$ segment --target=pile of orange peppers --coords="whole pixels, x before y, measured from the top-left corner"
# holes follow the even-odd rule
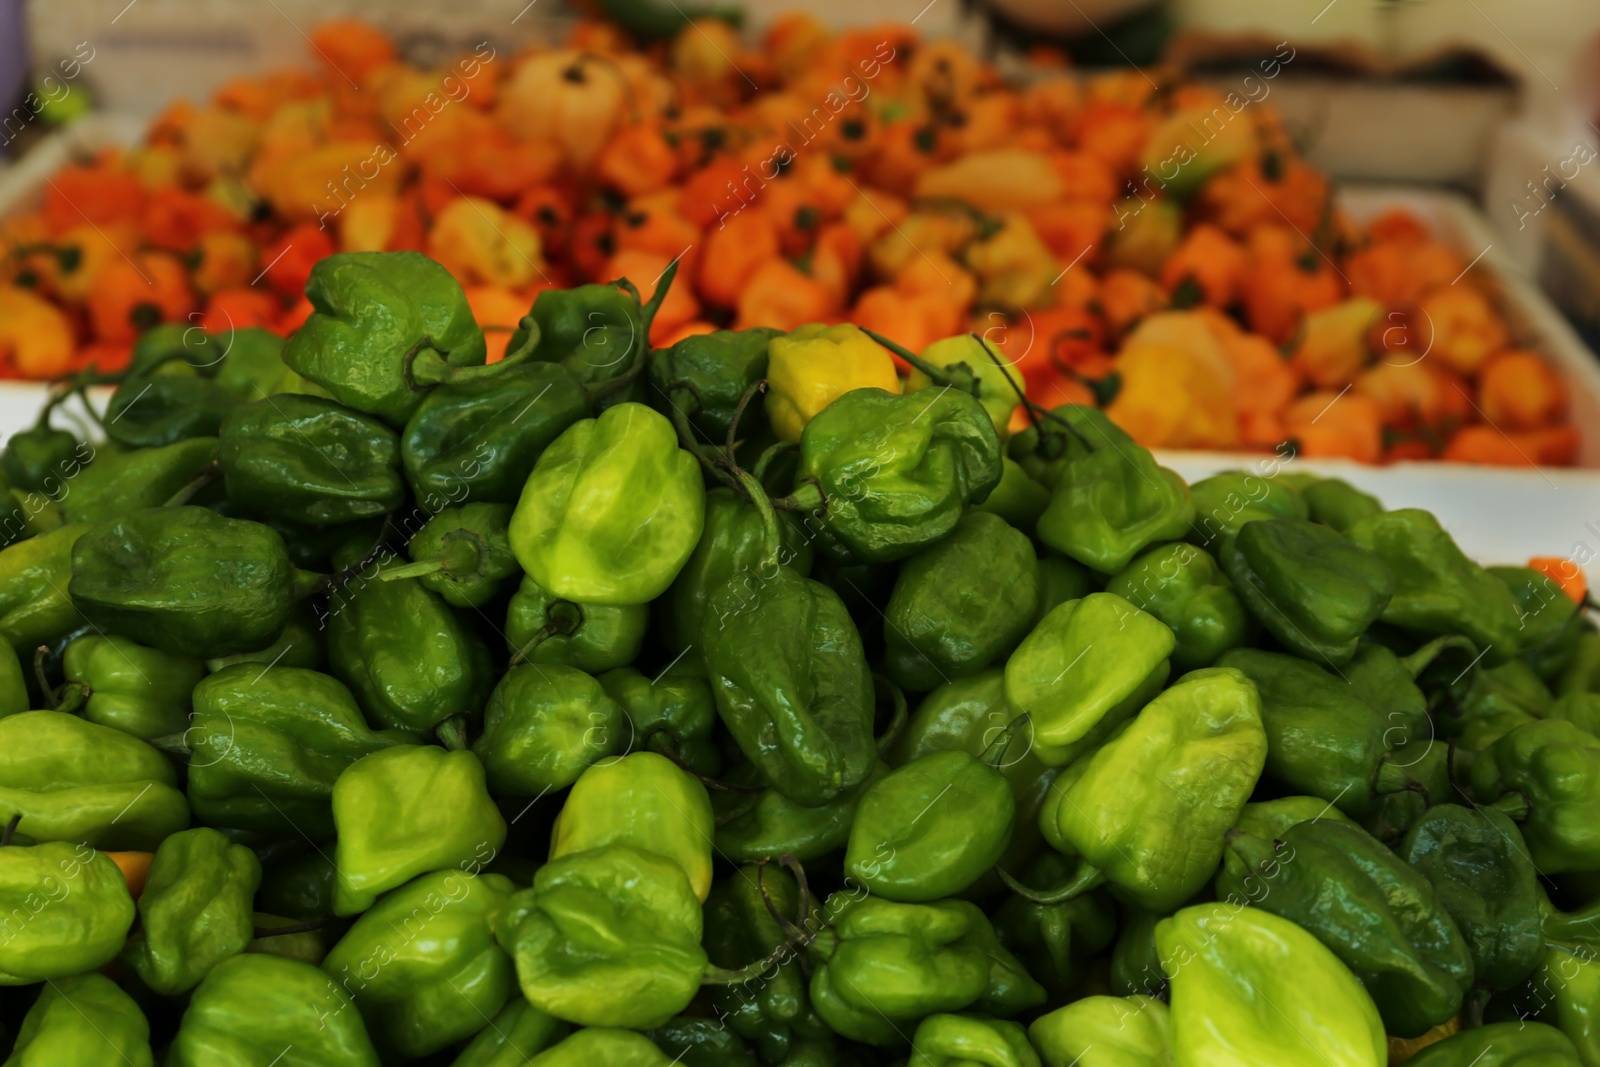
[[[602,22],[582,22],[566,44],[511,53],[486,41],[429,70],[404,63],[385,34],[358,22],[329,22],[312,34],[312,67],[228,82],[205,104],[178,101],[157,118],[138,147],[100,152],[53,175],[38,210],[0,221],[0,376],[47,378],[88,366],[117,369],[143,328],[176,320],[221,333],[251,325],[289,333],[310,313],[301,291],[313,263],[334,251],[421,249],[460,279],[481,322],[511,328],[541,288],[630,277],[646,288],[675,260],[679,280],[654,322],[655,343],[721,327],[855,322],[917,350],[952,334],[975,332],[1021,373],[1033,401],[1097,403],[1146,446],[1281,452],[1372,461],[1439,459],[1513,465],[1572,464],[1579,448],[1561,378],[1536,354],[1516,348],[1496,298],[1464,256],[1403,212],[1357,223],[1333,207],[1328,179],[1301,158],[1266,97],[1296,54],[1287,42],[1261,57],[1236,91],[1198,87],[1159,69],[1080,77],[1043,53],[1033,79],[1015,86],[956,43],[923,40],[899,24],[836,33],[805,13],[782,17],[754,47],[723,23],[704,20],[644,49]]]

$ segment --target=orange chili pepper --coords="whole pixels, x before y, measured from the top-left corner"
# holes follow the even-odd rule
[[[256,246],[249,238],[237,233],[214,231],[203,235],[190,258],[193,265],[193,284],[201,294],[210,294],[219,290],[247,285],[257,274]]]
[[[779,246],[777,228],[770,216],[760,210],[749,210],[732,215],[720,226],[713,225],[707,232],[705,240],[705,255],[700,258],[694,278],[697,291],[710,303],[718,307],[732,308],[738,305],[744,287],[763,264],[777,257]]]
[[[695,320],[684,324],[663,337],[656,347],[668,347],[688,337],[708,334],[716,332],[717,328],[714,324],[701,320]]]
[[[595,161],[595,177],[602,184],[628,197],[638,196],[668,187],[675,181],[678,160],[675,151],[665,138],[659,125],[649,122],[622,126],[601,150]]]
[[[1078,149],[1096,158],[1118,175],[1131,175],[1137,170],[1139,158],[1153,125],[1153,118],[1138,106],[1117,101],[1097,100],[1088,104],[1078,116],[1074,131]]]
[[[810,275],[828,289],[833,306],[844,307],[860,278],[865,259],[864,245],[854,230],[843,222],[834,222],[823,226],[810,253]]]
[[[1451,439],[1442,453],[1442,458],[1452,461],[1516,467],[1553,466],[1567,466],[1575,462],[1580,442],[1578,430],[1570,426],[1508,433],[1486,425],[1463,426]]]
[[[947,307],[932,295],[903,292],[891,287],[877,286],[864,291],[848,315],[851,322],[887,337],[915,353],[955,331],[949,323]],[[895,357],[897,368],[906,369],[899,357]]]
[[[1247,321],[1252,329],[1278,345],[1285,343],[1306,313],[1330,307],[1344,297],[1344,284],[1321,252],[1289,228],[1278,226],[1261,226],[1252,231],[1247,242],[1249,260],[1243,285],[1243,298]]]
[[[1565,412],[1567,400],[1564,382],[1543,359],[1533,352],[1522,350],[1508,350],[1494,356],[1483,366],[1478,383],[1477,403],[1486,421],[1507,430],[1532,430],[1559,422]]]
[[[696,226],[708,228],[722,219],[736,215],[759,197],[760,188],[747,181],[747,168],[730,157],[722,156],[714,159],[703,168],[689,175],[682,184],[677,197],[677,212]]]
[[[44,218],[52,230],[58,233],[86,222],[98,225],[138,219],[144,207],[146,191],[133,175],[103,168],[68,166],[46,179],[43,209]]]
[[[1285,225],[1309,235],[1317,230],[1328,208],[1330,189],[1327,177],[1297,157],[1274,151],[1260,157],[1242,161],[1216,175],[1201,187],[1198,203],[1200,213],[1231,234],[1243,238],[1260,225]]]
[[[129,342],[157,323],[180,321],[193,309],[195,302],[186,270],[180,261],[170,253],[155,251],[138,251],[129,260],[121,257],[109,262],[88,298],[87,309],[94,334],[100,340],[110,342]]]
[[[838,314],[838,307],[833,304],[827,287],[782,258],[774,258],[765,261],[748,280],[738,299],[734,328],[743,329],[755,326],[769,326],[789,331],[803,323],[828,321]]]
[[[617,248],[614,216],[604,212],[595,212],[578,217],[573,223],[570,243],[568,247],[568,258],[580,279],[590,282],[602,276],[608,261]]]
[[[1026,216],[1039,237],[1054,255],[1064,263],[1087,267],[1095,262],[1110,222],[1108,207],[1089,199],[1072,199],[1055,202],[1028,210]]]
[[[293,333],[302,326],[315,310],[309,299],[302,296],[293,304],[281,314],[273,331],[285,337]]]
[[[212,233],[236,233],[242,228],[241,220],[214,200],[176,187],[164,186],[149,191],[140,218],[146,244],[178,252],[185,252],[195,249],[205,235]]]
[[[1466,263],[1454,250],[1438,242],[1385,240],[1375,242],[1348,255],[1343,268],[1355,295],[1370,296],[1389,303],[1413,305],[1429,292],[1448,285],[1459,276]]]
[[[488,363],[498,362],[503,357],[512,333],[529,310],[531,302],[509,287],[494,285],[479,285],[464,287],[464,293],[475,320],[484,330]]]
[[[330,234],[315,223],[305,222],[291,228],[277,241],[261,250],[261,259],[265,266],[265,280],[272,289],[286,297],[293,298],[303,292],[313,266],[319,261],[334,253],[336,249]]]
[[[104,855],[119,868],[127,884],[131,895],[136,901],[142,893],[154,856],[153,852],[133,851],[104,852]]]
[[[1528,566],[1548,577],[1560,587],[1563,594],[1575,602],[1581,604],[1585,601],[1588,593],[1588,580],[1583,568],[1570,558],[1564,557],[1541,556],[1529,559]]]
[[[1433,329],[1433,343],[1428,353],[1456,372],[1467,375],[1476,374],[1491,355],[1508,346],[1509,338],[1504,322],[1485,295],[1469,285],[1459,284],[1435,290],[1422,298],[1419,307]]]
[[[1202,223],[1192,229],[1168,258],[1161,269],[1160,282],[1178,306],[1191,306],[1199,302],[1218,308],[1230,306],[1239,294],[1246,262],[1245,250],[1219,227]]]
[[[1108,271],[1101,282],[1096,302],[1105,321],[1109,338],[1118,338],[1144,317],[1166,307],[1169,301],[1166,294],[1150,277],[1130,269],[1121,268]]]
[[[1283,423],[1287,435],[1298,444],[1298,454],[1306,458],[1348,458],[1367,463],[1377,463],[1383,454],[1382,419],[1378,406],[1370,397],[1352,392],[1317,391],[1308,394],[1290,405],[1284,412]]]
[[[573,197],[566,189],[552,184],[541,184],[525,191],[517,200],[512,212],[531,223],[540,237],[541,245],[552,256],[564,251],[568,245],[574,214]]]
[[[689,277],[694,277],[703,249],[702,231],[676,212],[669,202],[635,201],[619,215],[614,231],[617,249],[647,251],[663,256],[665,260],[680,259],[680,268]]]
[[[226,335],[233,330],[254,327],[273,329],[282,313],[281,300],[262,288],[241,287],[220,290],[212,295],[202,314],[200,325],[209,332]]]
[[[390,37],[366,22],[355,19],[336,19],[321,23],[312,32],[310,39],[313,49],[339,76],[361,84],[375,71],[396,61],[396,52]]]

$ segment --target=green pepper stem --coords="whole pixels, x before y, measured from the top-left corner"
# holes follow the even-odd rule
[[[1501,812],[1517,822],[1524,821],[1530,813],[1531,806],[1527,798],[1519,793],[1509,793],[1485,806]]]
[[[734,456],[737,439],[737,431],[747,407],[756,394],[766,391],[767,381],[763,378],[752,383],[741,396],[730,419],[725,440],[725,454],[729,457]]]
[[[1436,638],[1404,657],[1399,657],[1402,664],[1414,680],[1441,654],[1452,649],[1461,649],[1471,655],[1476,654],[1476,648],[1470,640],[1460,635],[1450,635]]]
[[[1409,791],[1416,791],[1419,784],[1410,774],[1405,766],[1390,762],[1386,755],[1378,764],[1373,777],[1371,787],[1373,793],[1380,796]]]
[[[778,515],[757,476],[738,468],[734,473],[742,490],[757,510],[763,526],[765,546],[763,561],[779,561],[782,546]]]
[[[10,845],[19,827],[22,816],[20,812],[12,815],[0,832],[0,847],[6,847]]]
[[[465,716],[458,714],[453,714],[442,721],[435,728],[435,735],[446,750],[453,751],[461,751],[468,747]]]
[[[702,976],[702,985],[737,985],[756,980],[782,964],[789,958],[796,956],[795,946],[787,939],[764,957],[738,969],[726,969],[708,965]]]
[[[644,351],[648,352],[649,348],[648,336],[655,317],[666,297],[675,279],[682,256],[672,261],[659,277],[651,299],[641,307],[641,316],[645,330]]]
[[[384,569],[378,576],[381,581],[394,581],[411,578],[417,578],[443,571],[448,575],[452,572],[447,561],[442,557],[435,558],[413,562],[405,565]]]
[[[177,507],[187,505],[195,496],[221,478],[223,473],[219,462],[213,460],[202,467],[192,479],[165,501],[163,507]]]
[[[800,482],[788,496],[772,500],[772,507],[782,510],[809,511],[813,512],[826,507],[826,500],[819,486],[813,481],[808,479]]]
[[[259,940],[274,937],[320,931],[343,923],[345,920],[336,916],[330,916],[321,919],[275,927],[264,927],[256,926],[253,930],[253,940]]]
[[[694,429],[687,412],[678,404],[669,400],[669,405],[672,409],[671,420],[678,434],[680,446],[696,458],[704,469],[730,488],[742,489],[738,479],[721,464],[706,454],[704,447],[694,441]]]
[[[1032,730],[1031,713],[1025,712],[1016,718],[1003,729],[1000,734],[986,749],[981,758],[992,767],[998,770],[1002,766],[1004,757],[1016,735],[1023,729]]]
[[[370,555],[349,568],[327,575],[295,568],[294,572],[291,599],[297,601],[318,593],[328,592],[354,578],[372,562]]]
[[[1104,872],[1080,859],[1079,866],[1068,881],[1052,890],[1040,891],[1031,889],[1002,868],[995,868],[1003,882],[1018,895],[1032,902],[1047,906],[1063,903],[1077,898],[1105,883],[1107,878]]]
[[[909,720],[908,703],[904,693],[899,686],[882,674],[873,673],[872,678],[876,689],[880,687],[889,694],[893,709],[890,721],[884,733],[875,742],[875,751],[881,757],[891,750],[903,732]]]
[[[532,650],[551,638],[557,636],[572,636],[583,625],[585,618],[581,605],[569,600],[560,599],[551,602],[546,608],[546,622],[511,656],[509,665],[515,666],[527,661]]]
[[[149,739],[146,743],[168,755],[181,759],[186,759],[192,754],[192,750],[186,739],[186,733],[177,733]]]
[[[419,577],[442,572],[447,578],[458,579],[483,575],[489,548],[477,533],[469,529],[459,528],[445,535],[441,543],[441,555],[403,565],[386,568],[377,576],[384,582]]]
[[[882,346],[886,348],[926,376],[935,384],[948,387],[967,388],[954,380],[945,368],[939,368],[903,346],[885,336],[865,327],[860,327],[863,333]]]
[[[772,858],[764,855],[757,863],[757,885],[763,903],[769,914],[783,932],[789,944],[799,947],[807,945],[816,934],[809,934],[798,924],[805,922],[810,912],[808,887],[803,869],[792,853],[784,853],[779,862],[797,873],[798,899],[798,916],[794,921],[783,915],[769,893],[765,880],[765,868]]]
[[[780,441],[767,447],[758,457],[752,469],[754,476],[765,485],[770,466],[777,458],[785,453],[798,447],[794,442]]]
[[[54,710],[68,714],[75,714],[82,709],[92,694],[92,687],[83,683],[67,683],[49,697],[54,701]]]
[[[1035,403],[1028,398],[1022,385],[1006,368],[1004,364],[979,334],[973,332],[969,335],[977,342],[991,361],[1001,371],[1016,394],[1026,416],[1037,433],[1041,445],[1050,437],[1059,436],[1047,433],[1040,421],[1041,417],[1061,425],[1070,436],[1074,437],[1090,452],[1096,451],[1095,445],[1081,432],[1058,414]]]
[[[42,644],[37,646],[33,658],[33,669],[35,680],[44,698],[51,703],[52,708],[59,706],[55,700],[54,688],[49,681],[46,666],[46,660],[50,653],[49,646]]]

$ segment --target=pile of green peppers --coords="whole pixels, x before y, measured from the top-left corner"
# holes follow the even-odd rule
[[[141,339],[92,443],[51,426],[51,410],[91,378],[64,380],[38,423],[5,445],[0,594],[0,1038],[5,1067],[367,1067],[371,1065],[703,1067],[1379,1067],[1600,1067],[1600,631],[1544,573],[1472,562],[1433,517],[1270,462],[1188,485],[1094,408],[1024,409],[1028,428],[1013,435],[1011,379],[979,338],[942,340],[898,391],[846,391],[809,420],[797,444],[774,433],[761,402],[772,330],[716,331],[652,350],[648,328],[672,272],[648,302],[628,283],[543,291],[495,364],[459,287],[436,262],[407,252],[334,255],[310,275],[311,318],[287,343],[258,330],[222,340],[161,326]],[[784,338],[790,349],[836,344],[839,328]]]

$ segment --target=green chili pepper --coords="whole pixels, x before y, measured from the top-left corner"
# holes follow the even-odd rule
[[[504,1008],[478,1034],[451,1063],[450,1067],[525,1067],[535,1055],[555,1044],[570,1033],[570,1026],[536,1009],[522,997],[514,995]]]
[[[950,1014],[935,1014],[927,1017],[918,1024],[912,1039],[912,1053],[907,1067],[968,1067],[975,1064],[984,1067],[1040,1067],[1042,1061],[1029,1042],[1028,1032],[1019,1024],[1002,1020]]]
[[[21,656],[31,656],[38,645],[56,642],[84,621],[67,593],[72,571],[72,553],[79,538],[92,527],[85,524],[72,523],[0,550],[0,634]]]
[[[533,797],[572,785],[590,765],[625,747],[629,741],[628,727],[621,709],[594,678],[575,668],[554,664],[532,664],[510,668],[491,694],[484,716],[484,732],[472,747],[482,762],[494,794]]]
[[[1578,639],[1571,658],[1554,686],[1559,695],[1581,692],[1600,692],[1600,634],[1592,630],[1584,630]]]
[[[253,938],[252,902],[261,877],[261,865],[250,849],[234,844],[215,830],[203,827],[172,834],[159,844],[137,904],[142,937],[131,941],[123,957],[149,988],[170,997],[194,988],[216,964],[244,950]]]
[[[1543,719],[1516,727],[1476,757],[1471,770],[1472,791],[1479,802],[1503,811],[1519,823],[1534,866],[1544,875],[1600,869],[1600,741],[1568,721]],[[0,720],[0,730],[10,720]]]
[[[316,1064],[331,1067],[378,1067],[380,1060],[348,993],[328,975],[308,963],[264,954],[241,954],[219,963],[193,993],[166,1060],[168,1067],[254,1067],[277,1055],[286,1063]]]
[[[1080,428],[1073,420],[1084,421],[1076,411],[1076,405],[1062,405],[1051,410],[1048,417],[1034,418],[1028,427],[1012,437],[1007,445],[1008,458],[1016,462],[1027,476],[1047,490],[1053,490],[1062,481],[1068,464],[1088,454],[1090,447],[1071,430]],[[1096,436],[1092,438],[1097,444],[1101,440]]]
[[[1013,895],[993,914],[993,924],[1002,944],[1022,960],[1029,973],[1047,989],[1053,1002],[1075,999],[1087,984],[1093,969],[1092,958],[1112,944],[1116,930],[1115,910],[1101,893],[1089,893],[1067,902],[1044,904]],[[1043,891],[1066,881],[1072,875],[1072,863],[1053,852],[1039,856],[1027,871],[1022,883],[1031,889]]]
[[[52,482],[60,480],[75,464],[89,462],[81,453],[87,447],[91,459],[95,450],[81,442],[70,432],[50,427],[47,422],[48,408],[41,414],[41,422],[33,427],[10,435],[0,456],[0,468],[8,482],[7,488],[30,492],[47,490]]]
[[[1202,547],[1217,548],[1237,534],[1244,523],[1260,519],[1285,518],[1307,519],[1308,515],[1307,503],[1299,491],[1283,481],[1267,478],[1252,472],[1238,470],[1222,472],[1189,485],[1195,509],[1195,518],[1188,536],[1192,542]]]
[[[1574,1044],[1556,1028],[1536,1022],[1508,1022],[1491,1024],[1460,1032],[1428,1046],[1406,1061],[1407,1067],[1564,1067],[1581,1062]]]
[[[1166,624],[1173,632],[1176,643],[1170,658],[1179,671],[1212,665],[1223,652],[1247,643],[1254,623],[1213,557],[1201,548],[1181,542],[1154,547],[1139,556],[1107,582],[1106,591],[1118,595]]]
[[[269,912],[304,921],[324,919],[333,916],[333,904],[336,887],[337,871],[331,859],[319,849],[310,853],[288,857],[266,864],[256,899],[257,906]]]
[[[217,456],[231,501],[258,513],[314,525],[334,525],[386,514],[400,505],[405,498],[397,434],[381,420],[322,398],[287,394],[236,406],[224,419],[218,432]]]
[[[1441,734],[1454,740],[1459,748],[1472,752],[1484,751],[1518,726],[1549,714],[1555,702],[1552,694],[1529,666],[1520,660],[1510,660],[1499,665],[1464,671],[1447,687],[1454,699],[1447,703],[1437,720]]]
[[[1151,997],[1139,995],[1127,997],[1093,996],[1071,1003],[1035,1020],[1028,1028],[1029,1037],[1040,1052],[1045,1067],[1160,1067],[1171,1062],[1171,1019],[1167,1004]]]
[[[67,494],[61,501],[62,515],[71,522],[95,523],[114,520],[135,509],[162,505],[195,479],[216,457],[217,437],[194,437],[160,447],[114,452],[104,451],[74,479]]]
[[[1509,589],[1516,604],[1522,654],[1542,679],[1553,679],[1558,675],[1575,648],[1581,629],[1578,625],[1579,604],[1566,595],[1552,577],[1530,567],[1490,567],[1486,570]]]
[[[312,395],[323,395],[322,389],[289,369],[283,358],[285,339],[260,326],[230,329],[225,355],[216,369],[215,379],[217,384],[250,401],[285,393]]]
[[[825,586],[781,568],[751,596],[729,585],[709,599],[701,644],[719,714],[746,757],[759,768],[770,784],[791,801],[806,806],[823,805],[865,779],[873,767],[873,686],[857,631],[840,598]]]
[[[1110,981],[1112,991],[1120,996],[1157,996],[1167,989],[1168,978],[1163,970],[1155,938],[1156,926],[1167,917],[1125,904],[1120,909],[1120,925],[1112,955]],[[1229,900],[1229,904],[1240,905],[1243,901]],[[1225,853],[1224,864],[1230,860]],[[1087,896],[1078,900],[1093,899]]]
[[[505,840],[507,825],[485,790],[483,768],[475,755],[465,751],[446,751],[434,746],[403,746],[386,749],[355,761],[338,776],[332,795],[333,816],[338,835],[335,861],[338,869],[335,914],[350,915],[365,911],[379,895],[422,873],[458,866],[472,873],[493,858]]]
[[[555,595],[526,574],[508,604],[505,631],[508,646],[519,661],[567,665],[593,674],[624,666],[637,658],[649,625],[648,604],[612,605],[575,602]]]
[[[1021,375],[993,357],[987,344],[977,336],[968,332],[934,341],[915,356],[892,344],[885,344],[912,364],[906,383],[907,393],[933,388],[952,388],[972,396],[986,409],[1002,441],[1008,435],[1010,418],[1019,405],[1018,397],[1022,386]],[[884,344],[885,339],[871,335]]]
[[[1589,1067],[1600,1063],[1600,964],[1593,945],[1547,941],[1538,968],[1514,1004],[1520,1018],[1536,1013],[1541,1021],[1558,1029],[1576,1050],[1577,1059],[1561,1061]]]
[[[383,896],[353,924],[328,953],[321,966],[352,997],[378,1050],[387,1057],[410,1060],[428,1055],[479,1032],[516,991],[513,963],[495,941],[491,924],[514,890],[511,880],[496,874],[475,875],[456,870],[430,872]]]
[[[1046,765],[1062,767],[1096,745],[1160,691],[1171,669],[1167,658],[1175,646],[1173,632],[1157,619],[1112,593],[1094,593],[1060,605],[1043,618],[1012,654],[1005,666],[1005,692],[1011,706],[1032,716],[1033,751]]]
[[[1088,450],[1065,463],[1054,486],[1049,506],[1039,520],[1037,531],[1040,541],[1103,574],[1113,574],[1125,568],[1134,557],[1154,542],[1182,539],[1195,519],[1194,503],[1181,477],[1157,464],[1151,455],[1097,409],[1071,405],[1059,416]]]
[[[187,792],[198,820],[210,825],[271,835],[303,835],[318,841],[332,836],[334,828],[331,801],[336,778],[358,758],[413,740],[399,731],[374,732],[368,728],[350,691],[338,680],[314,671],[292,667],[239,664],[223,668],[200,681],[193,691],[194,716],[186,737],[191,748]]]
[[[0,985],[24,985],[67,978],[97,969],[113,960],[122,948],[135,917],[135,907],[123,875],[111,859],[84,843],[51,842],[32,846],[0,845],[0,910],[5,938],[0,939]]]
[[[471,503],[439,512],[413,536],[407,547],[413,561],[409,566],[391,567],[380,575],[384,581],[417,576],[423,586],[456,607],[477,607],[494,597],[505,580],[520,572],[506,536],[512,508],[501,504]]]
[[[1075,561],[1051,552],[1038,556],[1040,599],[1036,611],[1035,624],[1057,606],[1070,600],[1077,600],[1102,589],[1102,577]]]
[[[8,643],[0,642],[0,718],[30,710],[31,702],[21,662],[15,650]]]
[[[154,1067],[147,1020],[135,1001],[107,977],[90,972],[48,982],[24,1018],[6,1067],[74,1067],[105,1063],[122,1063],[130,1067]]]
[[[718,792],[712,797],[717,823],[715,842],[718,854],[736,863],[753,863],[765,858],[776,858],[788,853],[803,863],[820,859],[845,847],[861,798],[871,783],[890,771],[888,765],[878,760],[866,779],[819,806],[803,806],[794,802],[774,787],[756,792]],[[765,782],[758,769],[746,762],[725,777],[729,784],[747,787]]]
[[[1032,626],[1038,594],[1038,562],[1029,538],[997,516],[975,510],[962,517],[951,534],[902,563],[883,621],[887,648],[886,671],[891,679],[908,690],[926,692],[940,683],[977,673],[1017,644]]]
[[[1357,489],[1342,479],[1328,478],[1317,480],[1301,489],[1308,508],[1310,519],[1346,534],[1357,522],[1384,511],[1381,503],[1377,498]]]
[[[647,1036],[665,1054],[669,1054],[685,1067],[760,1067],[761,1063],[745,1040],[718,1020],[692,1016],[677,1016],[648,1032]]]
[[[66,681],[86,686],[90,692],[81,714],[89,721],[114,728],[144,740],[182,732],[189,724],[190,694],[207,672],[199,660],[145,647],[127,639],[89,634],[72,640],[61,659]]]
[[[618,284],[589,284],[567,289],[543,289],[535,298],[530,315],[536,327],[532,360],[559,363],[585,384],[602,383],[628,375],[649,349],[649,317],[631,281]],[[508,349],[513,351],[525,344],[528,334],[520,329],[512,334]],[[657,282],[661,292],[672,283],[670,275]]]
[[[691,425],[712,442],[723,442],[740,401],[754,384],[767,376],[768,341],[784,332],[767,326],[740,330],[721,330],[685,338],[668,347],[651,353],[649,371],[653,388],[652,405],[670,418],[680,409]],[[743,411],[740,424],[746,438],[761,426],[748,420],[760,419],[760,405],[751,404]]]
[[[722,757],[712,736],[717,723],[716,706],[707,681],[702,675],[680,663],[669,668],[653,680],[630,667],[620,667],[606,672],[597,678],[605,691],[622,709],[627,718],[633,748],[665,746],[688,768],[699,774],[714,776],[721,771]]]
[[[1258,907],[1301,925],[1337,955],[1368,988],[1389,1031],[1403,1037],[1416,1037],[1456,1014],[1475,974],[1468,944],[1423,874],[1406,865],[1396,855],[1353,823],[1321,820],[1298,823],[1280,834],[1281,852],[1272,842],[1237,831],[1229,836],[1228,847],[1270,884],[1253,899]],[[1218,895],[1245,894],[1246,886],[1234,883],[1226,867],[1217,882]],[[1340,887],[1336,895],[1328,891],[1330,884]]]
[[[586,1028],[578,1031],[531,1059],[524,1061],[528,1067],[584,1067],[602,1063],[610,1067],[673,1067],[673,1061],[645,1036],[628,1030],[605,1028]],[[523,1067],[515,1061],[510,1061],[507,1067]]]
[[[1007,457],[1002,459],[1002,476],[999,484],[983,502],[973,506],[974,510],[993,513],[1020,530],[1032,530],[1048,506],[1051,491],[1036,481],[1015,461]]]
[[[665,591],[691,554],[702,533],[705,493],[699,466],[690,454],[677,447],[674,429],[666,419],[642,404],[624,403],[570,426],[540,457],[528,479],[511,521],[510,542],[523,569],[545,588],[562,597],[585,603],[624,605],[645,603]]]
[[[422,387],[472,375],[469,369],[484,363],[487,347],[460,287],[443,266],[415,251],[337,253],[316,263],[304,291],[314,310],[283,350],[283,360],[294,371],[327,390],[342,404],[382,418],[392,426],[403,426],[422,400]]]
[[[112,441],[134,448],[160,447],[191,438],[215,437],[230,411],[241,403],[243,398],[206,375],[207,368],[197,370],[181,365],[181,357],[167,356],[142,368],[134,365],[108,401],[103,420],[106,434]]]

